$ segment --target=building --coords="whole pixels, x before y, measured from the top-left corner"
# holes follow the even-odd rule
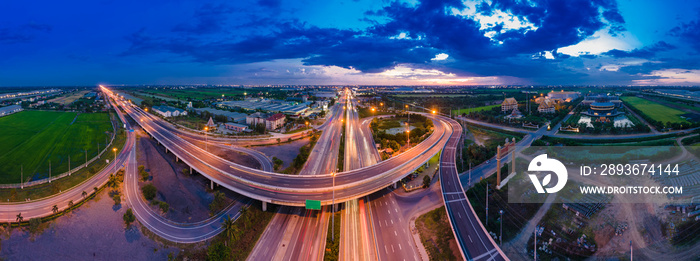
[[[227,117],[227,121],[229,121],[242,124],[246,123],[246,118],[248,115],[243,113],[221,110],[210,108],[195,108],[194,110],[199,113],[201,113],[205,111],[215,115],[220,115],[225,116]]]
[[[580,92],[564,91],[563,90],[559,92],[552,91],[547,94],[547,98],[554,101],[565,102],[570,102],[582,96]]]
[[[538,112],[543,113],[554,113],[555,111],[555,102],[552,100],[548,98],[546,98],[539,104],[538,108]]]
[[[248,126],[247,125],[230,122],[226,122],[228,123],[224,123],[224,127],[229,130],[231,130],[235,132],[243,132],[248,130]]]
[[[152,110],[157,113],[164,117],[174,117],[183,116],[187,115],[187,111],[169,106],[163,106],[165,105],[161,106],[154,106],[153,105]]]
[[[614,96],[605,94],[599,94],[595,95],[592,95],[586,96],[582,102],[582,104],[586,106],[590,106],[592,103],[601,102],[608,102],[612,103],[618,108],[622,107],[622,102],[619,98],[618,96]]]
[[[501,106],[502,112],[507,112],[512,111],[512,110],[517,108],[518,106],[518,104],[515,98],[511,97],[512,98],[507,98],[502,102]]]
[[[253,127],[258,124],[264,124],[267,130],[272,130],[277,129],[284,125],[284,121],[286,117],[283,113],[278,113],[271,115],[265,114],[258,112],[247,116],[246,119],[246,124],[251,127]]]
[[[516,108],[512,110],[512,111],[509,115],[505,116],[505,118],[510,119],[518,119],[523,117],[522,113]]]
[[[266,119],[266,128],[269,130],[277,129],[283,126],[284,125],[284,121],[286,117],[284,114],[280,113],[276,113]]]
[[[0,117],[9,115],[23,110],[21,106],[19,105],[9,105],[11,106],[1,107],[0,110]]]

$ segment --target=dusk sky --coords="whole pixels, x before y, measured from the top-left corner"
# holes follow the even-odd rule
[[[0,7],[0,86],[127,84],[289,84],[430,85],[441,84],[474,85],[510,84],[523,85],[700,85],[700,1],[615,1],[601,0],[533,1],[499,0],[473,2],[412,0],[404,1],[345,0],[339,1],[311,0],[282,1],[278,0],[236,1],[152,0],[30,1],[2,1]]]

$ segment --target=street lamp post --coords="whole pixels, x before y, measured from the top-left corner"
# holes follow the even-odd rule
[[[334,242],[334,226],[335,208],[335,175],[336,175],[333,171],[331,174],[333,178],[333,183],[332,204],[331,208],[332,216],[332,242]]]
[[[410,130],[406,130],[407,140],[407,144],[409,148],[410,146],[410,137],[409,133],[410,135]]]
[[[205,135],[205,151],[208,151],[208,138],[207,134],[208,130],[208,126],[206,126],[204,127]]]
[[[499,241],[501,242],[498,244],[502,246],[502,225],[504,220],[503,219],[503,213],[504,213],[502,209],[500,211],[499,209],[500,219],[500,232]]]
[[[115,170],[114,169],[115,173],[114,175],[116,176],[117,167],[116,164],[116,159],[117,153],[116,155],[117,149],[115,146],[113,149],[114,154],[114,158]]]

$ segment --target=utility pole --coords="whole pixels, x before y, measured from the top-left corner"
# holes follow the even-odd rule
[[[23,189],[23,165],[21,165],[21,179],[20,181],[21,189]]]
[[[49,161],[49,181],[47,182],[51,183],[51,161]]]
[[[85,167],[89,166],[88,165],[87,154],[87,150],[85,150]]]
[[[71,175],[70,160],[70,154],[68,157],[68,173],[69,177]]]
[[[488,224],[488,205],[489,207],[488,200],[488,196],[489,184],[487,181],[486,188],[486,210],[485,214],[486,212],[485,226],[489,225]]]

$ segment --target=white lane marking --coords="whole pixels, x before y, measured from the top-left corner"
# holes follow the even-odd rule
[[[397,236],[397,234],[396,230],[394,230],[395,236]]]
[[[393,254],[395,251],[393,245],[391,245],[392,251]]]
[[[401,244],[398,244],[398,245],[400,249],[401,251],[402,249]]]
[[[467,235],[469,240],[470,240],[471,243],[473,243],[472,239],[471,239],[470,235]]]

